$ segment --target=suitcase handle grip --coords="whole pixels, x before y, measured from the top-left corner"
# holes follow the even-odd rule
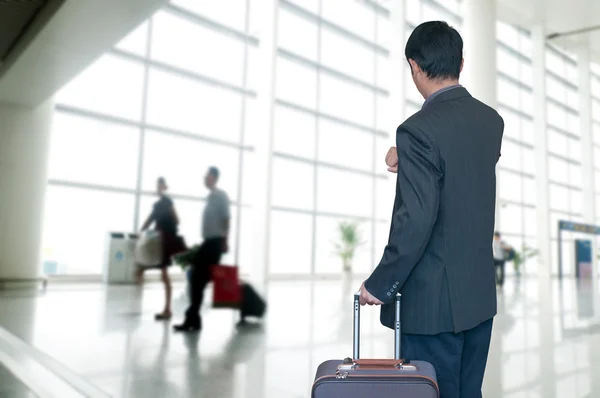
[[[353,360],[360,360],[360,292],[354,293],[353,323]],[[401,355],[401,294],[397,293],[395,297],[395,311],[394,334],[394,359],[400,361]]]

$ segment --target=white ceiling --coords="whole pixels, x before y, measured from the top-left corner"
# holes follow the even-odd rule
[[[168,0],[67,0],[23,50],[8,68],[0,77],[0,102],[9,103],[33,107],[44,101],[127,34],[156,11]]]
[[[596,26],[600,26],[600,0],[498,0],[498,7],[499,17],[504,20],[515,23],[529,30],[533,25],[542,23],[547,34],[569,32]],[[576,34],[551,40],[551,42],[573,48],[583,45],[588,45],[592,51],[595,59],[600,61],[600,29],[592,33]],[[468,1],[481,1],[479,0],[464,0]]]

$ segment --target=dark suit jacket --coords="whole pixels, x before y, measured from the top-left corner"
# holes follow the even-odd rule
[[[446,332],[458,332],[470,329],[496,315],[496,292],[492,245],[494,228],[496,183],[495,169],[500,153],[504,122],[495,110],[475,99],[464,88],[460,87],[439,94],[422,110],[413,115],[398,127],[396,135],[399,164],[395,202],[389,241],[379,264],[365,283],[366,290],[385,303],[381,310],[381,323],[392,328],[394,315],[392,302],[397,291],[402,293],[402,333],[431,335]]]

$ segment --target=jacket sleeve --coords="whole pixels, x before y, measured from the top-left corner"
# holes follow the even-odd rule
[[[397,129],[398,173],[398,183],[397,196],[402,191],[402,203],[393,216],[390,238],[379,264],[365,283],[366,289],[374,296],[383,302],[388,303],[392,301],[397,291],[401,289],[413,269],[422,256],[430,238],[435,223],[437,219],[440,197],[440,187],[443,176],[443,162],[438,150],[428,136],[414,128],[403,125]]]

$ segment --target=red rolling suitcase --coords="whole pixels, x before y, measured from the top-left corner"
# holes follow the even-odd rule
[[[439,398],[439,392],[435,370],[430,363],[422,361],[410,361],[406,359],[400,359],[401,324],[400,319],[400,305],[401,295],[397,294],[395,304],[395,359],[360,359],[360,313],[359,294],[354,295],[353,355],[354,359],[348,358],[341,360],[331,360],[324,362],[318,367],[312,390],[312,398],[369,398],[386,397],[409,398]]]

